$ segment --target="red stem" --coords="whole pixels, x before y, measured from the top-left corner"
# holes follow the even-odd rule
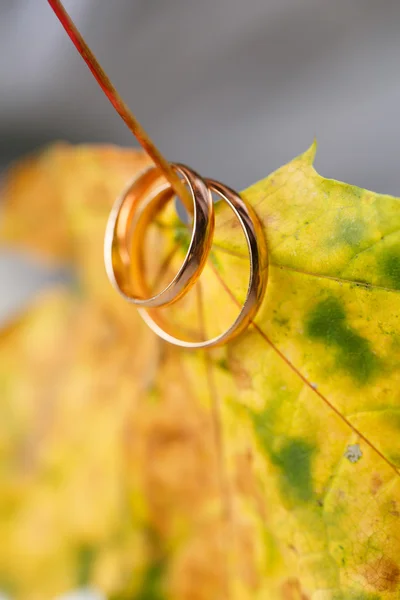
[[[169,163],[163,156],[153,143],[143,128],[122,99],[83,38],[59,0],[48,0],[49,4],[55,13],[77,50],[84,60],[101,88],[111,103],[143,148],[153,161],[157,165],[190,212],[193,210],[191,201],[187,190]]]

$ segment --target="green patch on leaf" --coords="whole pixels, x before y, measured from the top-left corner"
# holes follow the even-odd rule
[[[289,438],[280,450],[272,458],[273,462],[281,469],[284,486],[290,493],[291,491],[298,501],[307,502],[311,500],[313,496],[313,492],[311,470],[311,465],[313,449],[308,443],[301,439]]]
[[[216,362],[216,366],[220,368],[222,370],[228,372],[230,371],[228,362],[226,357],[223,357]]]
[[[381,266],[382,271],[386,279],[388,279],[395,289],[400,289],[400,249],[396,250],[392,248],[384,253],[380,260]]]
[[[260,413],[249,411],[253,424],[257,438],[263,449],[269,456],[272,463],[279,468],[280,474],[280,484],[283,495],[291,500],[304,503],[312,500],[314,496],[312,481],[312,463],[313,447],[307,442],[301,439],[295,438],[288,438],[276,440],[272,427],[269,411],[264,411]]]
[[[0,593],[7,594],[7,597],[14,597],[17,587],[14,581],[10,578],[8,574],[0,572],[0,588],[1,592]],[[1,594],[0,598],[2,598]]]
[[[175,243],[179,244],[180,245],[182,250],[186,253],[188,251],[190,243],[191,237],[191,233],[186,227],[178,226],[175,229],[174,239]]]
[[[97,554],[96,549],[92,546],[88,544],[82,544],[78,550],[77,555],[77,586],[85,586],[90,582],[93,565]]]
[[[400,453],[395,453],[397,454],[390,454],[389,458],[392,463],[398,468],[400,468]]]
[[[332,297],[319,303],[309,314],[306,320],[306,332],[312,338],[326,343],[337,348],[337,360],[340,367],[344,369],[359,383],[367,383],[376,371],[379,365],[379,361],[371,349],[368,341],[357,333],[347,324],[345,311],[338,300]]]
[[[136,600],[164,600],[166,596],[164,590],[164,575],[166,566],[164,559],[153,561],[144,572],[140,586],[135,595]]]

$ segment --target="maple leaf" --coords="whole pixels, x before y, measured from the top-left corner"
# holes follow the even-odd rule
[[[239,338],[219,350],[190,352],[169,347],[148,332],[135,310],[116,295],[105,277],[102,255],[104,228],[112,202],[129,178],[148,163],[141,153],[108,148],[57,146],[11,171],[6,182],[3,238],[58,262],[69,260],[78,271],[78,286],[46,292],[25,315],[5,328],[0,339],[1,466],[0,533],[1,586],[24,600],[42,599],[80,585],[96,585],[113,599],[200,600],[215,598],[286,600],[357,600],[396,599],[400,590],[400,370],[400,200],[320,177],[313,168],[314,147],[243,193],[263,222],[268,242],[270,265],[266,297],[253,325]],[[179,331],[212,335],[229,323],[245,296],[249,268],[244,237],[227,205],[216,204],[216,238],[208,265],[191,294],[164,312]],[[187,231],[171,210],[157,225],[170,257],[159,274],[167,280],[181,260],[187,244]]]

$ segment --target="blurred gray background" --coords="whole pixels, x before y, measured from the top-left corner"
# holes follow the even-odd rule
[[[186,162],[205,175],[215,177],[241,190],[306,149],[316,135],[319,145],[316,167],[322,174],[378,191],[400,195],[399,141],[400,137],[400,0],[65,0],[65,5],[125,100],[169,159]],[[136,142],[104,97],[45,0],[0,0],[0,162],[2,170],[13,160],[54,140],[110,142],[130,146]],[[35,290],[55,278],[21,257],[0,252],[0,320],[19,309]]]

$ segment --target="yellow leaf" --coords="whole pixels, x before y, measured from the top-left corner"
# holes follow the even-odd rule
[[[256,599],[263,600],[393,600],[400,595],[400,200],[320,177],[313,168],[314,147],[244,193],[264,223],[270,255],[267,295],[254,323],[238,340],[212,352],[185,352],[164,345],[147,330],[135,312],[110,289],[102,265],[102,238],[111,203],[128,179],[147,164],[141,153],[105,149],[57,147],[10,175],[13,192],[6,192],[5,237],[49,256],[75,261],[83,294],[61,289],[38,300],[30,312],[4,331],[0,343],[0,365],[2,452],[0,516],[2,585],[24,600],[44,599],[78,585],[95,584],[116,600],[132,598],[162,600]],[[228,324],[244,297],[249,273],[245,241],[228,206],[217,204],[217,228],[211,259],[193,293],[164,313],[182,331],[212,334]],[[162,275],[166,280],[182,259],[188,234],[170,212],[158,231],[168,250],[177,247]]]

